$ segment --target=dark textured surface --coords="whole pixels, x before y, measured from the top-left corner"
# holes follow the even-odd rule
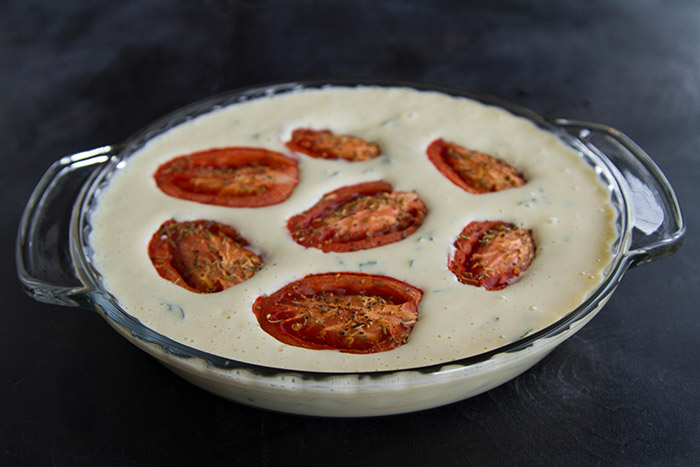
[[[335,465],[663,465],[700,466],[700,357],[698,203],[700,195],[700,6],[697,1],[535,1],[529,2],[319,1],[139,1],[105,2],[0,0],[0,125],[3,309],[0,320],[0,465]],[[183,382],[112,331],[100,317],[88,311],[41,304],[24,295],[15,274],[13,245],[22,208],[42,173],[58,156],[120,141],[159,116],[195,100],[241,86],[270,81],[359,76],[409,79],[456,85],[508,99],[544,114],[607,123],[627,133],[660,164],[680,198],[689,225],[686,243],[676,256],[630,271],[603,312],[535,368],[511,382],[473,399],[420,413],[364,420],[316,419],[269,413],[227,402]]]

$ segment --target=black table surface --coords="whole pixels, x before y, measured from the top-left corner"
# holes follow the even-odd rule
[[[436,2],[412,1],[167,1],[139,0],[117,2],[0,0],[0,123],[3,308],[0,319],[0,465],[334,465],[700,465],[700,275],[697,234],[700,193],[700,3],[694,0]],[[676,255],[629,271],[607,306],[591,323],[527,373],[485,394],[454,404],[417,413],[367,419],[323,419],[265,412],[221,399],[183,381],[115,333],[95,312],[38,303],[24,294],[15,273],[14,246],[20,214],[40,176],[60,156],[121,141],[156,118],[193,101],[239,87],[273,81],[342,77],[389,78],[454,85],[508,99],[545,115],[605,123],[625,132],[651,155],[666,174],[680,200],[689,227],[684,245]]]

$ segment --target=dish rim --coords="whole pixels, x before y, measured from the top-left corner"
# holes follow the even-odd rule
[[[82,299],[89,308],[96,308],[109,319],[129,329],[133,336],[161,347],[166,353],[185,358],[199,358],[218,369],[244,369],[263,376],[301,374],[316,378],[348,376],[383,376],[410,371],[428,374],[444,373],[446,367],[470,367],[503,354],[513,354],[528,348],[538,341],[564,333],[577,322],[585,318],[612,294],[633,260],[628,254],[632,239],[631,205],[620,182],[622,176],[605,154],[593,152],[587,144],[558,124],[556,120],[545,117],[529,109],[500,98],[451,86],[397,80],[357,79],[329,79],[286,82],[278,82],[249,86],[226,92],[198,101],[166,114],[127,139],[101,168],[95,170],[85,183],[74,205],[71,221],[70,250],[76,272],[86,288],[76,299]],[[306,89],[333,87],[358,87],[362,86],[400,88],[443,93],[455,97],[465,97],[487,105],[499,107],[514,115],[525,118],[544,130],[554,134],[598,172],[598,176],[608,187],[609,196],[616,213],[615,225],[617,237],[611,246],[611,260],[604,270],[605,277],[581,304],[545,328],[487,352],[429,365],[405,368],[355,372],[332,372],[281,368],[245,362],[203,351],[175,341],[147,327],[120,307],[115,297],[101,284],[99,271],[92,264],[88,239],[90,231],[89,217],[99,193],[117,170],[119,162],[135,153],[152,138],[185,122],[217,109],[258,98]]]

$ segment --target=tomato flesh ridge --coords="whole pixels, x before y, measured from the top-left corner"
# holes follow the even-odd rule
[[[230,207],[259,207],[277,204],[287,199],[298,183],[298,169],[296,161],[282,154],[260,148],[240,147],[229,147],[209,150],[175,158],[161,165],[154,174],[154,178],[159,188],[167,195],[186,200]]]
[[[381,151],[376,143],[369,142],[363,139],[350,135],[336,135],[329,130],[316,130],[305,128],[293,130],[291,138],[286,144],[289,149],[293,151],[302,153],[315,158],[334,159],[344,159],[348,161],[365,161],[378,157]]]
[[[418,317],[418,305],[422,296],[422,291],[401,281],[384,276],[355,273],[328,273],[307,276],[303,279],[291,283],[269,296],[262,296],[256,300],[253,310],[263,330],[285,344],[316,350],[337,350],[348,353],[372,353],[390,350],[406,343]]]
[[[288,175],[285,170],[273,168],[269,166],[258,166],[254,167],[243,167],[237,168],[215,169],[208,167],[197,167],[192,169],[192,176],[188,177],[178,176],[173,178],[173,183],[185,191],[225,196],[241,196],[261,194],[270,191],[275,185],[294,183],[294,178]]]
[[[153,236],[149,244],[149,256],[158,273],[164,278],[191,291],[199,293],[211,293],[218,292],[249,279],[262,267],[262,259],[247,248],[248,244],[235,230],[225,225],[210,221],[177,222],[170,220],[165,222]]]
[[[525,179],[521,173],[504,161],[487,154],[465,148],[456,144],[437,139],[430,144],[427,150],[428,157],[442,174],[456,185],[468,192],[474,194],[480,194],[499,191],[511,188],[516,188],[525,184]]]
[[[343,187],[325,195],[314,207],[289,219],[287,225],[293,239],[303,246],[316,248],[326,252],[341,252],[372,248],[392,243],[401,240],[414,232],[422,223],[427,213],[427,209],[416,193],[394,192],[388,183],[380,181]]]
[[[512,224],[496,221],[486,221],[484,222],[471,222],[460,234],[454,245],[455,252],[448,266],[460,282],[490,290],[499,290],[514,282],[530,266],[536,255],[536,249],[531,231],[517,227]]]

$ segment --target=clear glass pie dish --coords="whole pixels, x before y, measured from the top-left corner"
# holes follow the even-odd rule
[[[19,278],[29,295],[42,302],[92,309],[98,312],[120,334],[182,377],[209,391],[237,402],[275,411],[318,416],[372,416],[409,412],[447,404],[479,394],[510,380],[530,368],[592,319],[606,303],[628,268],[668,256],[680,247],[686,229],[678,202],[664,175],[644,151],[622,133],[603,125],[560,119],[549,119],[513,104],[488,96],[440,86],[410,83],[348,81],[322,81],[276,84],[234,91],[188,106],[161,119],[120,145],[108,146],[61,158],[44,175],[29,200],[20,224],[16,255]],[[90,218],[100,194],[128,158],[156,136],[214,110],[262,97],[328,86],[362,86],[401,87],[434,91],[453,96],[466,97],[490,106],[496,106],[525,119],[556,136],[594,170],[609,193],[609,201],[616,214],[612,259],[603,272],[604,279],[583,303],[552,324],[506,345],[469,357],[438,364],[398,370],[363,372],[322,372],[291,370],[248,363],[206,352],[176,341],[147,327],[122,308],[116,298],[105,288],[100,274],[93,264],[89,236],[91,231]]]

